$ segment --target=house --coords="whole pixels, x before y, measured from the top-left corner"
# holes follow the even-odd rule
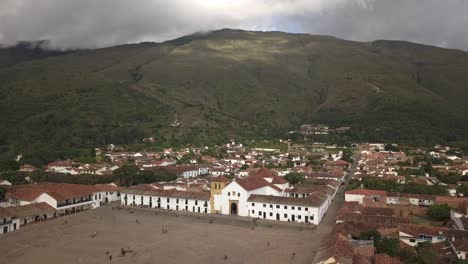
[[[30,165],[24,164],[26,165],[22,165],[18,171],[20,172],[31,173],[29,172],[34,172],[36,169],[37,168],[32,165]]]
[[[252,194],[247,200],[248,204],[248,215],[252,217],[257,217],[269,220],[283,221],[305,223],[310,223],[318,225],[327,209],[326,203],[329,197],[321,193],[317,193],[304,198],[300,198],[279,196]]]
[[[18,218],[14,218],[12,215],[5,212],[3,212],[3,208],[1,208],[0,211],[0,235],[6,233],[19,229],[20,223],[19,225],[20,220]]]
[[[94,185],[94,187],[95,191],[94,192],[94,200],[98,201],[101,203],[108,203],[121,200],[120,199],[120,192],[121,188],[116,186],[112,184],[98,184]]]
[[[20,185],[13,186],[9,188],[5,196],[10,207],[11,206],[19,206],[44,202],[57,210],[59,214],[65,214],[77,212],[88,209],[93,209],[99,206],[99,201],[95,200],[94,197],[95,190],[93,186],[75,184],[59,183],[45,183],[40,183]]]
[[[52,207],[48,204],[44,202],[39,202],[41,203],[37,203],[14,207],[0,208],[0,234],[10,232],[19,229],[21,226],[32,223],[42,221],[58,216],[56,209]]]
[[[410,204],[412,205],[421,206],[430,206],[435,204],[435,201],[436,197],[432,195],[413,194],[408,194]]]
[[[165,166],[164,168],[167,172],[175,175],[180,178],[184,178],[184,179],[197,177],[203,175],[207,175],[209,172],[209,167],[207,166],[199,166],[187,165],[184,165],[180,166]]]
[[[7,180],[3,179],[0,179],[0,186],[10,186],[13,184]]]
[[[438,243],[446,241],[446,236],[447,229],[444,227],[435,227],[418,225],[408,224],[399,224],[398,227],[400,241],[408,245],[413,247],[421,243],[429,242],[430,243]]]
[[[147,163],[142,164],[142,169],[150,168],[161,167],[169,166],[177,164],[175,160],[168,159],[164,159],[162,160],[157,160]]]
[[[386,199],[386,195],[387,195],[386,191],[376,190],[358,189],[354,189],[356,190],[350,190],[345,192],[345,201],[349,202],[353,202],[354,201],[359,203],[360,204],[364,204],[364,199],[368,197],[371,201],[376,202]]]
[[[165,190],[157,189],[149,185],[144,185],[142,186],[137,186],[124,189],[121,192],[121,205],[129,205],[170,210],[195,212],[200,213],[211,213],[210,200],[210,192],[196,192],[172,190]]]
[[[457,258],[463,260],[467,260],[468,254],[468,231],[454,230],[448,230],[446,235],[448,243],[453,250],[457,256]]]
[[[73,164],[72,162],[67,160],[68,161],[58,161],[50,163],[46,166],[46,171],[51,172],[69,174],[75,175],[79,173],[73,169]]]

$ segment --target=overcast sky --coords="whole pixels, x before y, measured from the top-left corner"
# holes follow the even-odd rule
[[[22,40],[50,40],[53,46],[59,48],[92,48],[144,41],[163,41],[199,31],[204,31],[225,28],[237,28],[251,30],[274,30],[329,35],[352,40],[369,41],[380,39],[392,39],[405,40],[439,46],[468,50],[468,0],[0,0],[0,43],[10,45]]]

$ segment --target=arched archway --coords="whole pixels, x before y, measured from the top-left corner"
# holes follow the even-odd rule
[[[42,220],[46,220],[47,219],[47,215],[45,214],[43,214],[42,219]]]
[[[38,215],[36,215],[34,219],[35,223],[36,222],[40,221],[40,216]]]
[[[230,208],[230,214],[233,215],[237,215],[238,213],[238,208],[237,203],[233,202],[232,201]]]

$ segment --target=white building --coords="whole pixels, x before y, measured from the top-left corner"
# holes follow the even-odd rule
[[[0,180],[0,186],[10,186],[13,184],[7,180],[1,179]]]
[[[208,213],[211,211],[210,202],[210,192],[192,192],[188,191],[166,190],[157,189],[149,185],[144,185],[142,186],[136,186],[122,190],[121,201],[121,205],[129,205],[145,207],[165,209],[168,210],[185,211],[201,213]]]
[[[210,193],[201,191],[186,191],[174,189],[168,190],[152,185],[144,185],[136,186],[122,190],[121,205],[128,205],[202,213],[217,212],[228,215],[235,215],[273,220],[315,224],[318,225],[329,207],[339,185],[333,186],[326,185],[304,188],[291,188],[290,184],[282,177],[278,176],[275,172],[263,168],[259,170],[251,172],[248,177],[236,179],[225,186]],[[211,187],[216,189],[217,182]]]
[[[94,200],[98,201],[101,203],[108,203],[121,200],[120,199],[120,192],[121,188],[111,184],[98,184],[94,185],[95,190],[94,195]]]
[[[443,227],[437,227],[425,226],[409,224],[399,224],[398,227],[400,240],[404,243],[412,247],[416,246],[420,243],[426,243],[424,242],[433,243],[437,243],[444,242],[446,239],[445,235],[447,229]]]
[[[93,209],[99,206],[99,201],[94,199],[95,190],[93,186],[75,184],[57,183],[36,183],[34,184],[29,184],[13,186],[7,190],[6,196],[9,206],[20,206],[44,202],[58,210],[59,214],[66,214],[84,210],[87,209]]]

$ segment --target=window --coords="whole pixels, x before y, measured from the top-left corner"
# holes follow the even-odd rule
[[[276,205],[276,208],[279,209],[280,207],[280,205]]]
[[[298,215],[298,219],[300,220],[301,219],[301,215]]]
[[[169,197],[168,199],[167,197],[167,203],[171,202],[170,201]]]
[[[263,207],[266,207],[266,204],[263,204]]]
[[[298,207],[298,210],[301,211],[301,207]]]
[[[228,192],[228,196],[231,196],[230,192]]]
[[[271,212],[269,214],[271,218],[273,215],[273,213]]]
[[[273,206],[274,205],[270,204],[270,208],[273,208]]]
[[[305,211],[309,211],[309,207],[308,209],[306,206]]]
[[[252,210],[252,214],[256,213],[255,212],[255,210]]]
[[[296,209],[294,208],[296,207],[292,206],[292,210]]]
[[[250,204],[253,206],[255,206],[255,203]]]
[[[286,206],[284,206],[284,209],[288,209],[288,207]]]
[[[258,215],[261,216],[262,212],[260,211],[259,210]]]
[[[198,205],[198,200],[195,200],[195,205]]]
[[[179,203],[179,199],[176,199],[176,203],[178,204]]]
[[[415,242],[415,239],[410,239],[410,242],[413,243]]]
[[[240,193],[238,193],[237,196],[240,197]]]
[[[284,218],[287,218],[287,214],[284,214]]]

